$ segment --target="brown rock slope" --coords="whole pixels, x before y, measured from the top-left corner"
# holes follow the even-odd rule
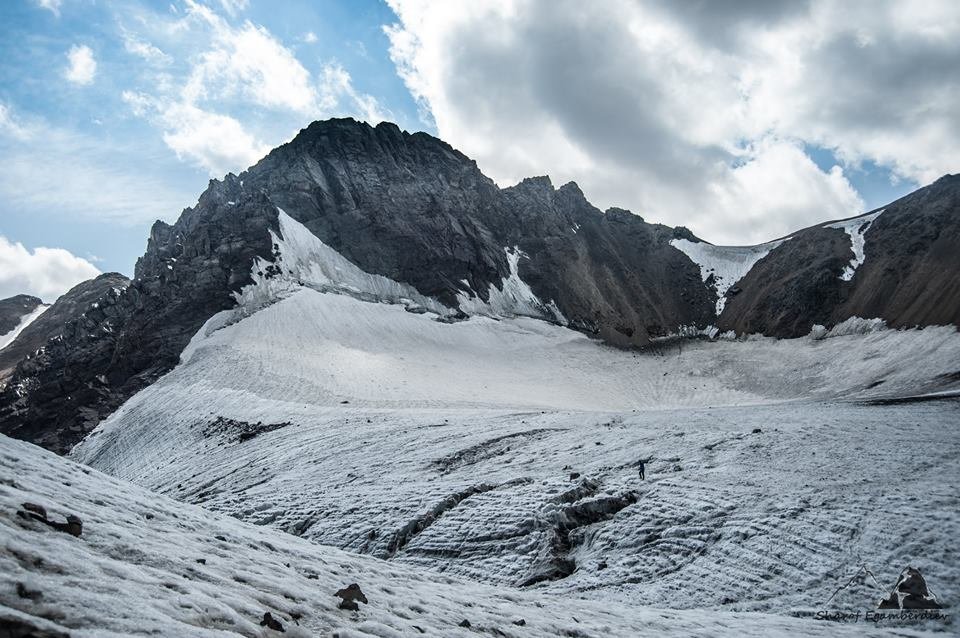
[[[886,206],[864,233],[864,263],[858,267],[850,281],[843,281],[840,275],[853,256],[850,238],[845,231],[822,224],[799,231],[760,260],[736,285],[740,292],[729,299],[719,321],[720,329],[782,337],[796,337],[807,333],[814,324],[830,326],[852,317],[882,318],[893,327],[960,324],[960,175],[949,175]]]

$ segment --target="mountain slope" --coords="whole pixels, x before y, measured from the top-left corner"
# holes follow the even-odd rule
[[[515,247],[527,256],[519,261],[519,276],[545,305],[553,302],[571,325],[619,344],[640,344],[679,325],[701,323],[710,319],[709,297],[696,282],[693,265],[668,244],[674,230],[644,223],[641,218],[615,208],[604,214],[589,204],[574,183],[555,189],[548,178],[531,178],[502,191],[479,171],[475,163],[441,141],[421,133],[410,135],[387,123],[372,128],[347,119],[314,123],[237,179],[228,178],[224,185],[231,198],[257,188],[326,244],[365,271],[410,284],[423,294],[455,308],[463,296],[487,301],[492,287],[499,290],[511,273],[506,251]]]
[[[64,452],[127,399],[174,367],[188,341],[212,315],[234,306],[245,287],[268,280],[307,278],[312,288],[348,290],[339,272],[361,273],[362,282],[382,282],[364,293],[366,299],[400,303],[402,298],[454,321],[473,315],[528,316],[563,325],[618,346],[645,346],[663,337],[706,330],[710,325],[789,338],[807,333],[815,322],[830,326],[862,312],[891,319],[895,325],[960,322],[960,297],[954,295],[959,211],[954,177],[917,192],[909,208],[899,202],[877,217],[862,236],[839,228],[809,228],[774,246],[745,249],[710,249],[685,229],[652,224],[622,209],[597,210],[573,183],[555,189],[547,177],[532,178],[502,190],[480,172],[475,163],[440,140],[422,133],[409,134],[386,122],[374,127],[351,120],[315,122],[241,175],[212,181],[193,208],[186,209],[174,226],[157,221],[131,283],[118,297],[101,299],[101,312],[67,324],[64,338],[47,344],[40,356],[21,362],[0,397],[0,430]],[[310,242],[331,268],[315,272],[307,261],[293,267],[281,257],[285,223]],[[708,252],[732,269],[713,272],[703,262]],[[861,238],[865,257],[849,281],[841,279],[857,258]],[[917,234],[912,243],[873,239],[905,232]]]
[[[17,295],[6,299],[0,300],[0,338],[9,334],[20,324],[23,318],[31,313],[43,304],[42,300],[36,297],[25,295]]]
[[[787,337],[808,332],[813,324],[832,325],[853,316],[882,318],[893,327],[960,324],[960,175],[951,175],[882,208],[844,222],[823,224],[797,232],[768,253],[736,284],[741,291],[729,300],[718,322],[720,329]]]

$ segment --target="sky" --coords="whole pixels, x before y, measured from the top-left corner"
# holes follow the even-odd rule
[[[680,2],[665,0],[436,0],[287,0],[4,0],[0,10],[0,298],[26,292],[51,301],[71,286],[102,271],[131,274],[156,218],[173,223],[214,178],[241,171],[314,120],[344,115],[437,135],[468,155],[503,188],[527,176],[549,175],[556,186],[575,180],[596,207],[625,207],[651,221],[687,227],[716,244],[756,244],[804,227],[873,210],[960,167],[960,2],[931,0],[724,0]]]

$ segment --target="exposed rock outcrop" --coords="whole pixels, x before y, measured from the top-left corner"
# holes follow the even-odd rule
[[[878,603],[878,609],[884,610],[899,609],[939,609],[943,607],[929,589],[925,580],[920,571],[913,567],[907,567],[901,573],[896,584],[890,594]]]
[[[158,221],[152,228],[146,253],[137,263],[134,281],[116,295],[112,289],[97,300],[97,307],[67,321],[59,337],[49,340],[36,355],[20,361],[11,379],[0,394],[0,432],[35,443],[64,454],[132,394],[153,382],[177,363],[184,346],[210,316],[235,304],[231,293],[250,281],[250,268],[256,255],[270,255],[269,227],[276,224],[276,209],[261,192],[241,194],[235,176],[221,182],[213,182],[194,208],[186,210],[173,227]]]
[[[118,273],[105,273],[93,279],[78,284],[58,298],[54,304],[35,320],[23,329],[11,343],[0,351],[0,384],[10,375],[21,360],[33,354],[50,340],[61,336],[67,324],[88,312],[93,312],[92,322],[96,325],[100,323],[94,304],[98,304],[101,298],[107,296],[115,296],[129,284],[129,279]],[[104,302],[106,309],[111,306],[108,298]],[[39,306],[40,299],[30,298],[38,302],[31,310]],[[115,294],[109,295],[115,290]]]

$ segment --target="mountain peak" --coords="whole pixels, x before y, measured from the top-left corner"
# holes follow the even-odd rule
[[[176,365],[185,346],[210,318],[221,311],[257,311],[243,301],[304,288],[344,293],[374,301],[391,301],[382,291],[406,290],[404,308],[418,307],[452,322],[471,314],[505,318],[525,316],[564,325],[617,346],[645,346],[662,338],[712,326],[784,338],[808,333],[813,324],[834,325],[854,315],[885,318],[892,326],[960,322],[960,301],[935,299],[934,289],[948,290],[943,274],[957,273],[954,222],[957,206],[953,188],[957,176],[944,176],[936,185],[890,205],[868,226],[846,230],[819,226],[794,233],[790,240],[760,247],[718,247],[700,242],[688,229],[651,224],[624,208],[596,209],[573,181],[558,188],[543,174],[502,189],[482,173],[474,161],[441,140],[422,132],[411,134],[386,121],[373,126],[349,117],[314,122],[243,173],[212,181],[195,206],[184,210],[176,224],[155,223],[131,285],[77,323],[41,356],[19,366],[12,383],[35,389],[22,395],[6,390],[0,396],[0,427],[11,423],[57,450],[75,441],[132,394]],[[840,279],[852,257],[857,262],[855,278]],[[727,304],[717,303],[729,290],[737,291]]]
[[[551,179],[548,175],[543,175],[541,176],[533,176],[522,179],[517,185],[516,187],[548,191],[552,192],[555,190]]]

